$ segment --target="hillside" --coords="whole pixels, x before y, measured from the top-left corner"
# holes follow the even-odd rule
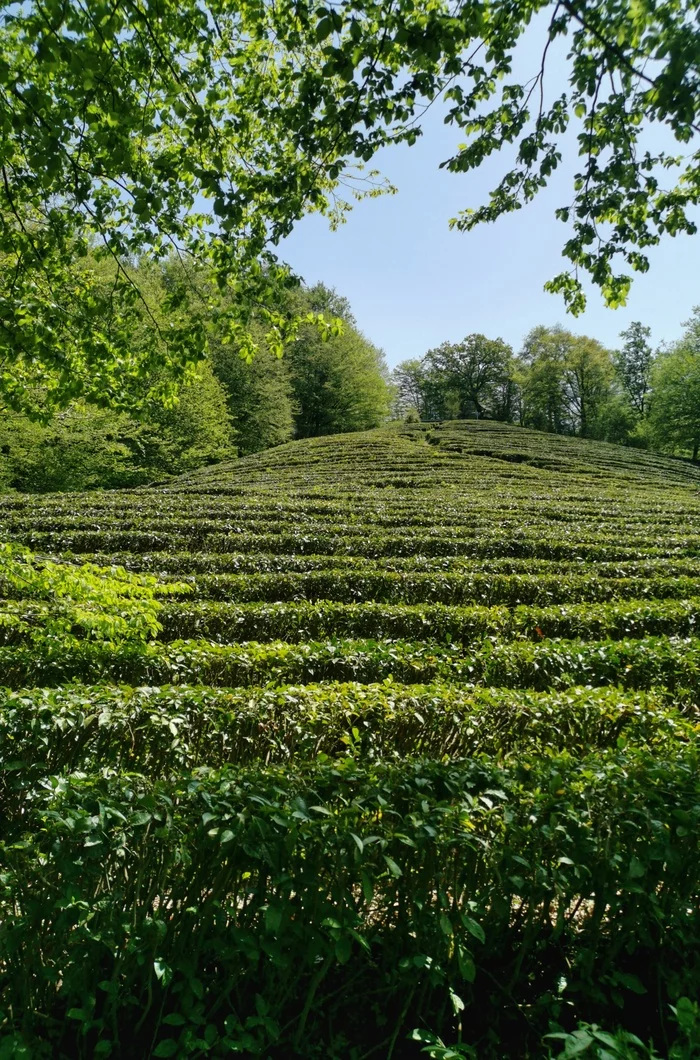
[[[141,650],[84,647],[48,663],[9,635],[1,651],[0,744],[5,765],[0,977],[3,1017],[21,1045],[43,1043],[54,1057],[226,1056],[353,1060],[420,1056],[418,1033],[471,1044],[480,1060],[548,1056],[544,1033],[583,1020],[628,1028],[659,1047],[676,1033],[668,1005],[700,989],[698,699],[700,688],[700,468],[656,455],[492,423],[467,421],[434,426],[420,424],[292,443],[149,490],[0,499],[0,536],[46,555],[124,567],[190,583],[194,590],[162,604],[160,638]]]

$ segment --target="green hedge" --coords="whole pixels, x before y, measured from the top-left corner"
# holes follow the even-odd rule
[[[526,759],[508,771],[481,763],[416,762],[362,767],[352,760],[293,768],[205,771],[153,783],[133,774],[58,777],[28,793],[21,813],[3,821],[0,887],[0,990],[5,1018],[31,1050],[42,1042],[54,1057],[202,1055],[202,1040],[217,1056],[233,1050],[260,1057],[325,1057],[341,1029],[347,1056],[403,1042],[412,1028],[425,1025],[449,1039],[455,1030],[450,991],[466,1005],[465,1034],[484,1058],[528,1055],[554,1018],[624,1021],[632,1012],[648,1033],[658,1033],[657,1007],[692,989],[700,973],[700,924],[696,912],[700,880],[700,793],[697,755],[689,750],[667,761],[640,751],[600,755],[594,764],[565,757]]]
[[[334,683],[234,689],[193,686],[140,687],[101,685],[68,685],[54,689],[0,690],[0,742],[9,791],[47,773],[92,769],[93,764],[160,777],[201,766],[310,760],[321,754],[369,760],[422,756],[441,760],[482,754],[500,760],[513,755],[567,751],[578,756],[629,744],[668,754],[696,739],[696,712],[675,709],[668,694],[574,687],[564,692],[535,693],[517,689],[469,688],[443,683],[415,687],[390,681],[379,684]]]
[[[700,695],[700,639],[690,638],[646,637],[620,640],[492,643],[489,639],[472,648],[427,641],[332,640],[301,643],[276,642],[221,645],[198,640],[113,649],[84,644],[81,648],[50,657],[38,656],[25,646],[0,648],[0,670],[5,685],[14,689],[31,683],[51,687],[72,679],[126,681],[133,684],[205,683],[217,686],[249,686],[268,682],[285,684],[326,680],[376,682],[390,677],[402,683],[417,684],[438,679],[500,687],[540,690],[568,688],[573,685],[617,685],[629,689],[667,688],[676,695]]]
[[[454,607],[442,604],[407,605],[370,603],[352,604],[321,602],[230,604],[205,602],[164,604],[159,617],[163,627],[162,638],[166,640],[196,637],[228,643],[239,641],[284,639],[295,642],[330,637],[449,640],[469,644],[487,637],[504,639],[583,638],[693,634],[700,618],[700,599],[686,600],[657,600],[613,602],[591,607],[587,604],[565,604],[548,607],[529,606],[507,607]]]

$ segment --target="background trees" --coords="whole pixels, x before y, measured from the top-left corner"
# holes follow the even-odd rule
[[[305,437],[366,429],[380,425],[389,415],[392,398],[388,372],[382,351],[373,345],[358,329],[347,301],[320,283],[301,296],[311,311],[330,314],[343,320],[343,332],[324,341],[315,327],[308,325],[303,327],[297,340],[291,344],[285,356],[293,399],[296,437]]]
[[[573,433],[593,437],[599,436],[603,410],[614,397],[614,369],[611,354],[594,339],[575,335],[561,328],[536,327],[526,336],[522,349],[516,357],[511,348],[500,339],[492,340],[482,335],[472,333],[459,344],[446,343],[428,352],[422,362],[407,362],[397,368],[393,378],[404,407],[412,406],[443,418],[449,416],[464,418],[472,416],[520,422],[526,426],[555,433]]]
[[[304,325],[285,357],[280,358],[267,348],[263,322],[252,320],[248,325],[258,344],[258,354],[248,363],[213,313],[206,323],[209,334],[209,357],[198,365],[195,376],[166,407],[151,395],[156,379],[143,386],[137,413],[97,407],[79,398],[45,422],[35,422],[25,414],[4,408],[0,417],[0,487],[31,491],[113,488],[140,485],[225,459],[258,451],[296,437],[360,430],[379,425],[388,417],[392,393],[382,353],[358,331],[347,300],[321,285],[309,290],[296,288],[285,296],[295,304],[281,309],[300,316],[322,311],[343,319],[343,334],[329,333],[325,340],[315,325]],[[39,399],[35,411],[43,409]]]
[[[457,416],[462,418],[471,416],[509,419],[512,412],[512,403],[510,382],[512,349],[500,339],[492,340],[481,334],[470,334],[459,343],[444,343],[426,354],[425,360],[428,371],[440,380],[446,396],[451,395],[456,404]]]
[[[99,409],[79,399],[44,424],[34,422],[24,414],[5,409],[0,417],[0,487],[32,492],[125,487],[142,485],[171,474],[180,473],[236,456],[235,438],[224,390],[206,361],[199,369],[197,378],[181,388],[178,403],[166,408],[159,402],[151,402],[142,412],[140,418],[110,409]]]
[[[564,362],[566,355],[565,331],[559,328],[546,328],[541,326],[532,330],[526,337],[518,357],[516,375],[520,393],[520,421],[523,425],[552,433],[565,433],[570,427],[567,421],[564,393]]]
[[[294,403],[288,363],[272,354],[261,339],[261,347],[253,360],[249,363],[242,359],[236,349],[230,345],[223,344],[215,335],[210,341],[211,361],[214,373],[224,389],[228,411],[235,434],[237,447],[241,456],[289,441],[294,435]]]
[[[643,418],[647,411],[647,401],[651,380],[651,374],[654,358],[654,352],[650,343],[651,330],[638,322],[634,322],[619,336],[625,340],[624,344],[613,356],[615,368],[622,389],[636,415]]]
[[[12,408],[31,408],[36,387],[45,388],[44,401],[63,408],[77,397],[125,409],[143,398],[144,380],[154,376],[160,388],[171,387],[206,356],[209,308],[216,305],[221,327],[248,352],[260,348],[253,317],[273,354],[295,337],[300,321],[276,295],[289,278],[274,249],[304,214],[321,210],[336,220],[348,206],[339,195],[383,144],[416,141],[424,106],[442,94],[463,144],[442,164],[454,172],[469,172],[507,144],[515,159],[483,208],[464,211],[451,223],[466,230],[521,207],[538,193],[560,163],[562,136],[578,121],[579,172],[574,176],[574,195],[555,215],[568,226],[563,250],[572,267],[549,282],[575,313],[586,304],[579,273],[592,279],[609,305],[624,303],[632,271],[647,270],[647,249],[665,235],[695,232],[692,208],[700,202],[700,154],[690,146],[700,130],[700,39],[695,0],[642,4],[624,0],[542,5],[531,0],[396,0],[343,0],[328,6],[305,0],[289,4],[246,4],[217,0],[160,0],[156,15],[151,5],[26,0],[2,5],[0,24],[0,393]],[[541,32],[541,64],[533,80],[519,81],[513,55],[526,32]],[[140,262],[160,262],[175,254],[167,301],[152,298]],[[553,99],[545,89],[550,44],[565,35],[568,46]],[[656,123],[684,146],[680,152],[642,149],[645,133]],[[197,309],[182,306],[194,286]],[[353,186],[374,195],[376,181]],[[132,341],[138,323],[144,341]]]
[[[590,336],[576,335],[561,327],[538,326],[529,332],[515,356],[500,340],[490,340],[480,335],[469,335],[461,344],[446,343],[428,352],[422,360],[402,362],[393,373],[398,415],[414,409],[426,420],[477,416],[505,420],[550,433],[571,434],[624,444],[653,447],[698,459],[700,452],[700,309],[696,308],[681,341],[659,353],[652,347],[650,329],[637,321],[621,334],[622,348],[612,352]]]
[[[672,452],[691,451],[693,460],[697,461],[700,450],[700,307],[696,307],[693,316],[686,324],[686,331],[681,341],[660,355],[654,365],[651,377],[651,428],[653,440],[658,448]]]

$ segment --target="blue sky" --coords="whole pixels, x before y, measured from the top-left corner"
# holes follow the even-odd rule
[[[576,318],[567,315],[560,297],[544,293],[543,284],[566,266],[561,251],[568,229],[554,217],[555,207],[570,204],[572,194],[571,176],[577,168],[576,139],[568,135],[563,164],[549,186],[534,202],[508,217],[468,234],[448,230],[448,220],[466,207],[482,204],[507,167],[507,158],[493,157],[476,173],[451,174],[437,168],[463,138],[459,129],[444,125],[439,109],[430,111],[424,123],[425,133],[413,147],[400,146],[383,150],[373,164],[400,189],[397,195],[357,203],[345,224],[333,233],[324,218],[313,216],[305,218],[281,248],[281,255],[307,283],[322,281],[349,299],[361,330],[384,350],[391,367],[408,357],[421,357],[428,349],[444,341],[457,341],[472,331],[502,338],[518,349],[524,335],[535,325],[560,323],[575,332],[588,334],[615,348],[620,332],[636,319],[650,326],[655,343],[677,339],[694,305],[700,304],[700,236],[668,239],[650,252],[650,272],[635,276],[627,307],[616,310],[606,309],[597,290],[590,290],[586,313]]]

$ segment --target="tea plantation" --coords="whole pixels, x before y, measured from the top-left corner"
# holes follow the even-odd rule
[[[697,742],[700,683],[700,469],[628,449],[487,423],[410,426],[299,442],[142,491],[2,499],[0,536],[44,555],[124,567],[192,585],[163,601],[157,641],[108,650],[88,641],[49,659],[8,626],[0,653],[0,743],[3,764],[0,869],[0,1057],[245,1057],[361,1060],[414,1057],[437,1035],[433,1056],[475,1056],[482,1060],[559,1055],[560,1044],[544,1035],[585,1022],[626,1028],[667,1056],[679,1031],[669,1006],[700,991],[700,778]]]

